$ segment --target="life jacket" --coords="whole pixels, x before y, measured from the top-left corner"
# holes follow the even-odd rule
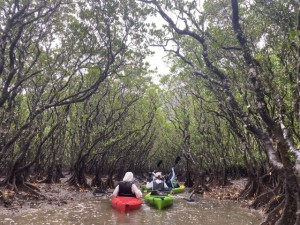
[[[147,182],[152,182],[153,180],[153,176],[151,175],[149,175],[146,179]]]
[[[133,183],[129,182],[120,182],[119,185],[119,191],[118,195],[121,196],[136,197],[134,193],[132,193],[132,189],[131,188]]]
[[[164,190],[164,181],[160,182],[162,183],[157,183],[157,182],[155,179],[153,182],[153,190],[157,190],[162,191]]]
[[[151,177],[147,177],[146,181],[149,182],[150,182],[154,179]]]
[[[168,187],[173,188],[173,185],[170,179],[169,179],[165,181]]]

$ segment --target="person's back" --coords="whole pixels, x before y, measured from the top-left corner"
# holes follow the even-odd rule
[[[114,197],[119,196],[130,196],[140,198],[142,197],[142,193],[133,182],[134,179],[133,174],[132,172],[126,172],[126,173],[122,181],[118,184],[113,192],[112,196]]]
[[[133,183],[131,182],[121,181],[119,184],[119,191],[118,196],[122,196],[135,197],[135,195],[136,194],[132,193],[132,187]]]
[[[151,171],[150,173],[149,171],[148,176],[146,179],[147,182],[152,182],[153,180],[153,175]]]
[[[169,176],[167,175],[165,175],[165,182],[169,188],[173,188],[173,185],[171,180]]]
[[[158,179],[154,181],[153,184],[153,190],[157,190],[161,191],[165,190],[164,181]]]
[[[168,187],[173,188],[176,188],[181,186],[179,184],[175,182],[175,176],[176,178],[175,172],[173,167],[172,169],[171,176],[167,175],[165,177],[166,181],[166,185],[167,183]]]
[[[168,188],[168,187],[164,180],[161,172],[157,172],[155,175],[155,178],[157,179],[153,180],[153,185],[152,189],[155,190],[164,191],[162,190],[167,190]]]

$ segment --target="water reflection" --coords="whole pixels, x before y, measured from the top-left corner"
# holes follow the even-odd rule
[[[65,207],[58,207],[45,211],[39,211],[32,213],[28,213],[24,215],[11,218],[0,216],[0,224],[4,225],[9,224],[27,225],[31,224],[36,225],[52,224],[93,225],[91,224],[112,225],[116,224],[129,225],[154,224],[159,225],[167,224],[204,225],[218,225],[222,224],[231,225],[258,225],[261,221],[247,209],[240,208],[237,203],[229,202],[219,202],[215,200],[207,199],[199,199],[194,202],[188,202],[180,198],[175,198],[173,207],[160,211],[152,208],[145,204],[142,205],[141,209],[127,213],[120,213],[111,207],[110,198],[96,197],[94,200],[78,204],[63,206]]]

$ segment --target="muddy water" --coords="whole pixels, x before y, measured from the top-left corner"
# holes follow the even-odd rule
[[[133,225],[149,224],[160,225],[162,224],[183,225],[257,225],[260,223],[260,219],[249,211],[249,209],[241,208],[237,203],[229,202],[219,202],[215,200],[207,199],[198,199],[194,202],[188,202],[178,196],[174,201],[174,205],[170,208],[160,211],[152,208],[145,204],[142,205],[141,209],[124,214],[117,211],[111,208],[110,198],[104,197],[96,197],[92,200],[71,205],[71,204],[46,210],[40,210],[14,217],[0,216],[0,224],[37,225],[59,224],[68,225],[91,225],[95,224],[108,225],[124,224]]]

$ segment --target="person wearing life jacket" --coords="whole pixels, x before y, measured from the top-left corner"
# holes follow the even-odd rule
[[[142,198],[142,193],[138,187],[133,183],[134,179],[133,173],[131,172],[126,172],[124,177],[123,180],[124,181],[119,182],[119,183],[115,188],[112,195],[113,197],[120,196],[126,196],[131,197]]]
[[[157,172],[156,174],[155,172],[155,179],[151,182],[146,185],[147,188],[151,188],[152,190],[156,190],[161,191],[168,190],[168,187],[164,180],[164,177],[163,177],[161,172]]]
[[[178,188],[180,185],[179,184],[174,182],[175,180],[175,172],[173,166],[172,168],[172,172],[171,176],[167,175],[165,175],[165,181],[168,187],[171,188]]]
[[[149,172],[148,175],[147,179],[146,177],[146,182],[152,182],[154,178],[154,176],[153,172]]]

